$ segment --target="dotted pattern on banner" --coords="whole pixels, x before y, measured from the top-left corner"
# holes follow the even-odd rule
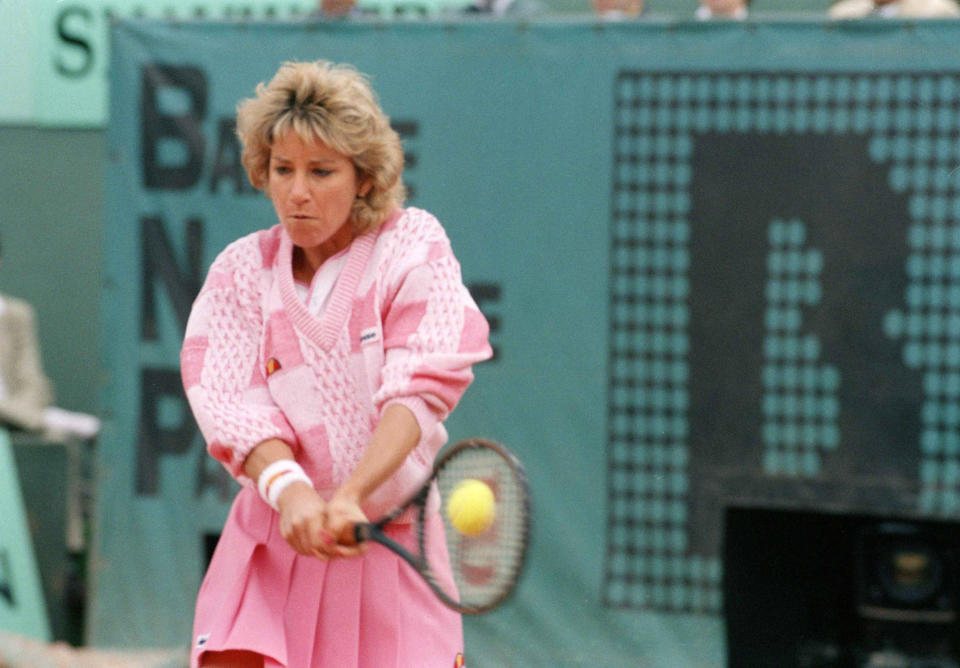
[[[923,391],[919,511],[947,517],[960,512],[960,344],[960,162],[960,76],[897,77],[884,85],[873,81],[872,96],[889,102],[870,144],[871,157],[878,162],[890,162],[889,185],[893,191],[908,194],[911,220],[908,236],[909,253],[906,268],[909,281],[905,296],[906,309],[890,311],[882,324],[888,337],[903,340],[903,361],[907,367],[922,371]]]
[[[603,598],[608,606],[682,612],[720,613],[721,567],[717,555],[689,554],[688,543],[688,322],[691,156],[698,133],[853,134],[868,136],[871,161],[889,166],[889,186],[897,192],[910,194],[911,225],[906,308],[888,313],[883,326],[888,337],[903,339],[904,362],[925,374],[919,510],[947,515],[960,509],[960,226],[960,76],[928,73],[667,73],[622,71],[614,84],[614,136],[609,298],[608,447],[608,526]],[[800,258],[800,266],[787,279],[782,267],[770,272],[768,287],[801,284],[796,293],[768,301],[764,398],[765,471],[796,477],[816,476],[824,452],[840,448],[835,393],[842,380],[834,367],[820,362],[817,338],[802,334],[802,307],[815,306],[818,289],[816,250],[803,248],[802,223],[776,220],[771,226],[771,254]],[[770,426],[795,413],[799,419],[792,431]]]
[[[820,340],[814,334],[802,334],[803,306],[814,306],[821,301],[822,288],[819,278],[823,265],[823,255],[816,249],[804,249],[806,231],[803,222],[774,220],[769,227],[768,281],[766,288],[766,299],[763,383],[764,387],[762,439],[764,446],[763,470],[768,473],[812,477],[820,472],[820,451],[836,450],[840,436],[837,420],[839,412],[837,393],[840,378],[838,370],[832,365],[818,364],[821,354]]]

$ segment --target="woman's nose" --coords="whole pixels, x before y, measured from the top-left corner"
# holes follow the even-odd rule
[[[297,173],[294,176],[292,187],[290,193],[292,199],[297,202],[301,202],[309,198],[309,190],[306,175]]]

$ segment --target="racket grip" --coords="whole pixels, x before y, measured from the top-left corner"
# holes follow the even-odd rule
[[[361,543],[370,539],[372,525],[368,523],[359,523],[354,526],[354,538],[357,543]]]

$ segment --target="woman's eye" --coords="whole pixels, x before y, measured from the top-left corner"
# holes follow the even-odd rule
[[[274,167],[274,171],[276,174],[283,175],[289,173],[290,170],[289,167],[282,165],[277,165]]]
[[[330,170],[322,169],[313,169],[313,174],[317,176],[326,176],[330,174],[331,172]]]

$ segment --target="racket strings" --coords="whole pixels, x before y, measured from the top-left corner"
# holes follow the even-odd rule
[[[465,608],[485,609],[497,604],[513,587],[522,568],[526,548],[529,517],[527,490],[523,474],[506,458],[495,449],[487,447],[462,449],[447,462],[437,476],[437,483],[441,498],[447,545],[455,583],[446,594]],[[447,501],[458,484],[468,479],[479,480],[489,487],[494,497],[494,517],[490,527],[476,535],[465,535],[454,527],[445,511]]]

